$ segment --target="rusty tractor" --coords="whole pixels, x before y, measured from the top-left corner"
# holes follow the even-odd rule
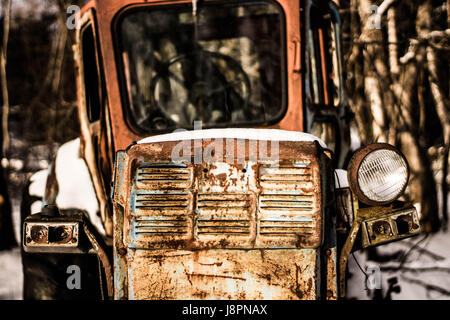
[[[30,188],[41,180],[46,189],[35,195],[39,208],[23,220],[25,299],[95,298],[117,299],[336,299],[345,297],[347,259],[353,251],[390,242],[418,234],[420,229],[417,211],[412,205],[398,200],[408,184],[409,170],[405,157],[391,145],[375,143],[350,152],[349,124],[351,117],[344,91],[341,46],[341,23],[337,7],[332,1],[294,0],[204,0],[90,0],[77,15],[76,44],[73,49],[77,68],[77,88],[81,137],[61,147],[55,160],[48,172],[32,179]],[[68,288],[68,265],[81,269],[81,288]]]

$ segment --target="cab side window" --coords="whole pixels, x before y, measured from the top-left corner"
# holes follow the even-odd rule
[[[337,64],[330,60],[335,59],[335,53],[330,41],[332,27],[329,15],[323,15],[318,9],[313,6],[310,12],[310,27],[308,31],[309,62],[310,68],[309,78],[310,86],[310,94],[312,102],[317,105],[331,106],[336,105],[334,100],[335,96],[336,86],[335,82],[337,77],[336,71],[329,67]]]
[[[102,96],[100,75],[99,70],[99,65],[96,52],[96,45],[92,25],[90,24],[82,31],[82,56],[83,66],[84,82],[87,113],[90,122],[94,122],[100,119],[100,115]]]

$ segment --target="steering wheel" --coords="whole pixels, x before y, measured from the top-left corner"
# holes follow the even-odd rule
[[[244,110],[249,106],[249,102],[251,95],[251,87],[249,77],[238,62],[229,56],[220,53],[201,50],[190,53],[181,54],[174,57],[160,67],[157,74],[153,78],[150,85],[152,106],[156,107],[155,113],[160,114],[156,118],[152,117],[151,122],[152,127],[161,126],[164,116],[167,126],[172,122],[176,122],[171,115],[175,114],[179,117],[183,114],[187,114],[188,105],[191,104],[195,107],[196,116],[200,115],[200,120],[204,120],[203,116],[209,120],[212,118],[212,112],[216,110],[216,114],[220,114],[221,110],[225,114],[231,115],[230,105],[233,109],[240,109]],[[170,108],[169,103],[170,99],[164,99],[164,93],[159,92],[159,97],[156,96],[156,88],[161,79],[166,79],[169,86],[180,85],[175,90],[185,90],[185,94],[181,103],[176,103],[177,111],[169,113]],[[181,65],[178,73],[182,78],[170,70],[175,63],[180,63]],[[226,75],[235,75],[228,81]],[[172,88],[169,88],[169,97],[172,93]],[[242,90],[241,82],[246,89]]]

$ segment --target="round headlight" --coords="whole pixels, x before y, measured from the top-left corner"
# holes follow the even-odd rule
[[[409,177],[409,170],[407,161],[403,154],[393,146],[385,143],[374,143],[355,152],[350,161],[347,172],[351,190],[355,193],[359,200],[369,205],[380,205],[389,203],[397,199],[404,191],[407,185]]]

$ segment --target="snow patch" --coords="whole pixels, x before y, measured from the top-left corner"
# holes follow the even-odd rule
[[[96,214],[99,210],[99,206],[89,171],[84,159],[80,158],[79,150],[80,148],[80,139],[77,138],[62,145],[58,150],[55,163],[55,169],[59,190],[56,200],[56,205],[61,209],[68,209],[75,208],[87,211],[93,225],[97,228],[100,233],[105,234],[104,228],[100,217]]]
[[[326,144],[320,139],[313,135],[307,133],[275,129],[262,129],[236,128],[227,128],[225,129],[186,130],[171,133],[147,137],[137,142],[138,144],[162,142],[167,141],[191,140],[198,139],[208,140],[209,139],[242,139],[272,141],[302,141],[309,142],[316,141],[320,144],[322,148],[326,148]]]
[[[0,300],[17,300],[22,299],[23,295],[23,285],[22,287],[23,279],[21,253],[20,248],[15,248],[8,251],[0,251]]]
[[[47,178],[48,174],[49,174],[49,170],[40,170],[32,175],[29,180],[31,181],[28,191],[31,196],[34,196],[42,198],[44,197]]]
[[[43,202],[41,201],[36,201],[32,203],[31,206],[30,210],[31,214],[36,214],[41,212],[43,208]]]

